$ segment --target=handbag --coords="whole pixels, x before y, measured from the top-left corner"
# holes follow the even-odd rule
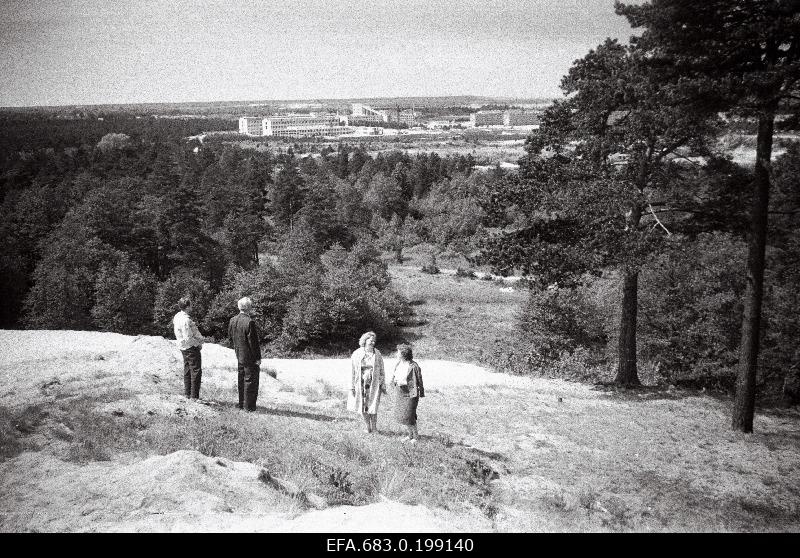
[[[346,407],[347,410],[355,412],[358,411],[357,405],[356,398],[354,390],[348,391]]]

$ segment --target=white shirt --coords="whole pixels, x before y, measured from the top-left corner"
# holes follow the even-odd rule
[[[393,375],[392,382],[400,386],[407,385],[408,381],[408,376],[410,369],[411,362],[407,361],[399,360],[396,365],[394,369]]]
[[[202,347],[203,343],[203,338],[190,316],[184,311],[180,311],[173,317],[174,332],[179,350],[186,350],[192,347]]]

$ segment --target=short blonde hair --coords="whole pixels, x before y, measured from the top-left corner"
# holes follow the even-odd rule
[[[253,305],[252,300],[248,297],[242,297],[237,303],[238,309],[241,311],[250,311]]]
[[[365,333],[360,337],[359,341],[359,345],[360,347],[364,347],[366,343],[366,340],[370,337],[377,339],[376,335],[374,332],[370,331]]]

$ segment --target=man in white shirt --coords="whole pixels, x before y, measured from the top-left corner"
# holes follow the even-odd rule
[[[183,355],[184,365],[184,379],[185,397],[193,399],[199,399],[202,372],[201,365],[201,348],[204,340],[190,316],[192,310],[191,299],[187,296],[183,296],[178,303],[180,310],[173,319],[174,330],[178,347]]]

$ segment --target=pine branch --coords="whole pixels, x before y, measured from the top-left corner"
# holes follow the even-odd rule
[[[665,230],[667,234],[667,236],[671,236],[672,234],[663,224],[659,219],[655,212],[654,213],[652,205],[648,203],[648,207],[649,207],[651,213],[655,219],[657,223],[657,224],[661,226],[661,228]]]

